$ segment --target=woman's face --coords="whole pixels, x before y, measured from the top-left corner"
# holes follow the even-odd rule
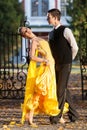
[[[24,27],[22,27],[21,32],[22,36],[27,38],[31,38],[32,37],[32,33],[31,29]]]

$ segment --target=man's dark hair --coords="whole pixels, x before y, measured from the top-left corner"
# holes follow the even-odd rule
[[[59,9],[54,8],[49,10],[48,9],[48,13],[50,13],[53,17],[57,17],[59,21],[61,16],[61,11],[60,13]]]

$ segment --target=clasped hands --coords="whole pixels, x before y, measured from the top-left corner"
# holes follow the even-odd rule
[[[43,59],[44,65],[49,65],[49,60],[45,59]]]

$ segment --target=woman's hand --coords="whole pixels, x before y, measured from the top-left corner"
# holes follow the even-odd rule
[[[43,60],[44,64],[45,65],[49,65],[49,60],[45,59]]]

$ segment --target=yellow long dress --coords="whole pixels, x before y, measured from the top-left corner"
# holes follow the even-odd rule
[[[40,40],[39,42],[39,46],[36,51],[36,54],[34,55],[38,56],[40,51],[41,53],[41,57],[44,57],[48,59],[49,61],[49,65],[47,66],[43,63],[38,63],[34,61],[31,60],[29,65],[27,77],[25,93],[24,103],[22,105],[22,121],[21,119],[22,124],[24,123],[26,114],[33,108],[35,109],[35,113],[33,114],[44,114],[54,116],[58,115],[60,112],[60,110],[58,108],[58,104],[56,92],[56,88],[55,71],[55,67],[54,69],[55,63],[51,53],[48,42],[44,40]],[[65,110],[67,111],[67,106]]]

